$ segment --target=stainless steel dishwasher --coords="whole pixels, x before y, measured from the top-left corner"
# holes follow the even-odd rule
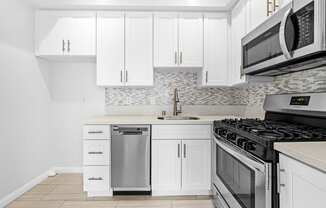
[[[115,125],[112,129],[112,134],[111,161],[112,159],[111,182],[113,191],[151,191],[150,178],[150,125]]]

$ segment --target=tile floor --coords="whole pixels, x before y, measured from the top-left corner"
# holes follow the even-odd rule
[[[129,208],[133,207],[140,208],[144,207],[145,208],[213,208],[211,200],[206,196],[178,197],[167,197],[131,196],[125,197],[121,196],[117,197],[102,197],[88,198],[82,189],[82,174],[61,174],[54,177],[47,178],[47,179],[35,187],[7,206],[7,208]]]

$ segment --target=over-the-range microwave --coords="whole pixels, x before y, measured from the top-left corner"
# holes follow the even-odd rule
[[[242,40],[242,74],[268,76],[275,76],[303,70],[314,68],[321,66],[326,65],[326,39],[325,35],[326,21],[326,0],[293,0],[292,2],[283,7],[264,22],[248,34]]]

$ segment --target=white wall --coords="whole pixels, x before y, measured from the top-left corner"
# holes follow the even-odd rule
[[[50,72],[49,70],[51,99],[50,118],[51,138],[56,141],[54,147],[56,154],[56,166],[63,167],[82,167],[82,129],[83,121],[88,118],[93,116],[105,114],[105,93],[104,88],[100,88],[96,86],[96,68],[95,63],[58,63],[52,62]]]
[[[34,11],[16,0],[1,0],[0,11],[0,163],[1,167],[0,176],[0,208],[2,203],[10,193],[46,171],[54,164],[53,152],[51,147],[53,141],[49,139],[49,133],[48,129],[50,96],[47,85],[47,63],[36,59],[33,52],[33,33]]]

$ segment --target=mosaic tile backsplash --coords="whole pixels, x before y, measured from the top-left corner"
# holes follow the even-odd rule
[[[167,72],[155,71],[154,76],[154,87],[150,88],[106,88],[106,106],[120,106],[143,105],[170,105],[172,102],[174,88],[179,88],[181,105],[238,105],[261,106],[265,98],[266,94],[301,92],[317,92],[326,91],[326,68],[320,68],[311,70],[289,74],[277,77],[273,83],[263,84],[257,84],[240,88],[202,88],[197,85],[197,73],[193,72]]]
[[[150,88],[106,88],[106,106],[115,105],[121,106],[136,105],[172,105],[174,89],[178,87],[180,99],[182,105],[226,105],[241,104],[245,97],[243,89],[231,88],[202,88],[197,85],[197,73],[193,72],[165,72],[155,71],[154,76],[154,87]]]

